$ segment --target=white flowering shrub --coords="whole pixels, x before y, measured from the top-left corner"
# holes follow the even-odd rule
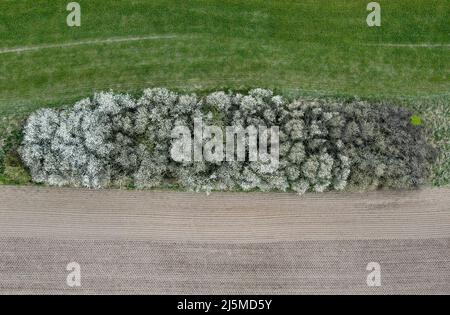
[[[135,99],[127,95],[104,92],[76,103],[73,108],[62,110],[42,109],[31,115],[24,128],[24,139],[20,151],[23,162],[28,168],[34,182],[52,185],[98,188],[127,186],[142,189],[171,185],[194,191],[231,190],[294,191],[301,193],[312,191],[343,190],[347,188],[410,187],[422,184],[428,177],[434,153],[425,140],[422,128],[410,123],[410,112],[395,107],[354,101],[346,104],[323,100],[311,100],[301,99],[290,101],[265,89],[255,89],[246,94],[215,92],[204,97],[178,94],[165,89],[146,89],[140,98]],[[171,156],[172,132],[176,126],[186,126],[193,131],[196,118],[201,118],[204,124],[221,127],[279,126],[279,163],[276,169],[261,161],[225,161],[221,162],[193,161],[176,162]]]

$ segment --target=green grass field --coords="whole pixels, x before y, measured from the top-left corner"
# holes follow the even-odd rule
[[[448,0],[379,0],[382,10],[382,26],[369,28],[366,23],[368,0],[331,1],[327,0],[265,1],[249,0],[245,1],[127,0],[79,0],[82,12],[80,28],[66,26],[66,4],[71,1],[1,0],[0,6],[0,183],[27,183],[29,179],[15,153],[20,137],[20,125],[30,112],[41,107],[66,106],[101,89],[135,93],[147,87],[165,87],[182,91],[202,93],[219,89],[244,90],[255,87],[271,88],[288,96],[308,95],[330,97],[352,97],[388,101],[412,108],[430,128],[432,140],[441,151],[432,182],[437,186],[450,184],[450,23],[450,8]],[[118,37],[122,41],[104,42]]]

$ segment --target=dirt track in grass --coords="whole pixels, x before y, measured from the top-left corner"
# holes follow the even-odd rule
[[[30,237],[62,239],[109,240],[133,240],[227,242],[243,243],[318,240],[421,239],[450,238],[450,189],[426,189],[414,191],[382,191],[366,193],[334,193],[297,195],[285,193],[212,193],[209,197],[205,194],[167,191],[135,191],[68,189],[33,187],[0,187],[0,237]]]

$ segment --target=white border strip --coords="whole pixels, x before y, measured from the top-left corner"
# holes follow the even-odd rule
[[[47,44],[32,46],[28,46],[12,48],[6,48],[0,49],[0,54],[15,53],[27,52],[45,49],[57,48],[61,48],[86,45],[108,44],[115,43],[125,42],[142,41],[151,40],[170,39],[180,37],[176,35],[152,35],[150,36],[122,37],[108,38],[107,39],[89,40],[56,44]]]
[[[371,46],[390,47],[397,47],[416,48],[442,48],[440,47],[446,48],[450,48],[450,44],[432,44],[428,43],[414,44],[410,44],[404,43],[406,44],[398,43],[375,43],[373,44],[365,44],[365,46]]]

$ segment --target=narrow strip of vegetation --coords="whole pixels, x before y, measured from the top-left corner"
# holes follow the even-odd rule
[[[52,185],[98,188],[113,187],[127,187],[146,188],[170,186],[194,191],[230,190],[295,191],[301,193],[308,191],[320,192],[332,190],[368,190],[382,187],[395,188],[409,188],[424,184],[428,180],[436,153],[426,138],[422,121],[406,109],[387,104],[374,104],[362,101],[340,102],[321,99],[304,98],[289,100],[268,90],[255,89],[246,94],[217,92],[202,97],[180,94],[164,89],[146,89],[138,99],[122,94],[100,93],[76,103],[74,107],[65,110],[43,109],[31,114],[24,128],[24,137],[20,154],[34,182]],[[279,166],[271,170],[263,162],[240,161],[210,162],[206,161],[176,162],[171,158],[172,132],[176,126],[185,125],[192,130],[196,118],[214,126],[248,126],[252,125],[279,126]]]

